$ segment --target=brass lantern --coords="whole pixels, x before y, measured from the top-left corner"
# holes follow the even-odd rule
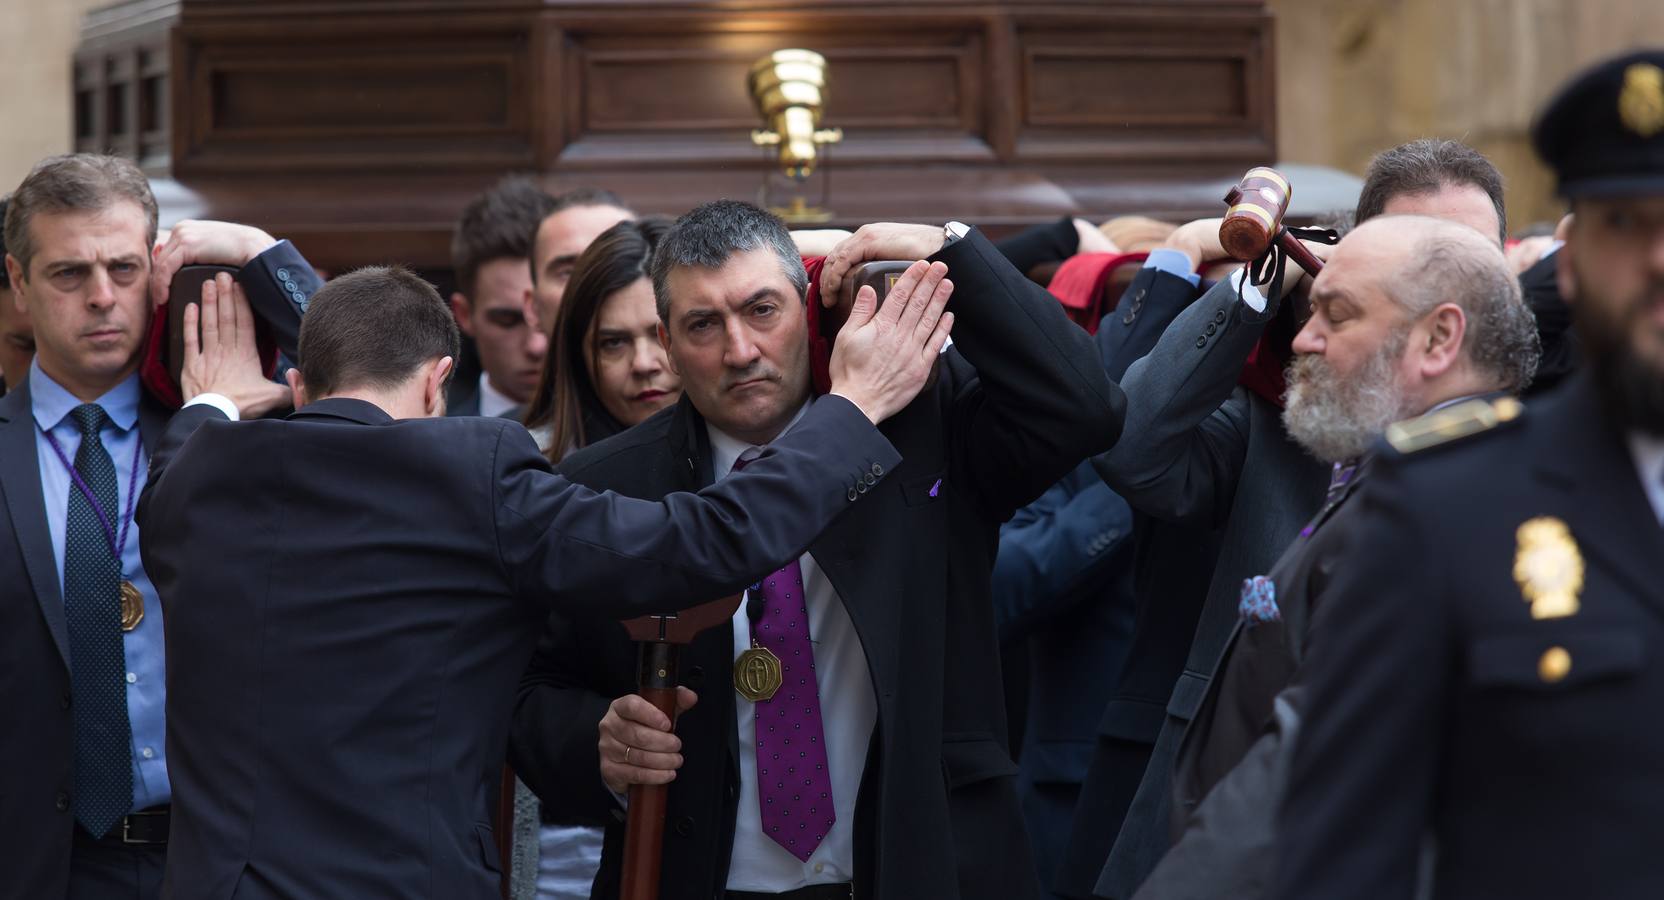
[[[842,139],[841,129],[820,127],[826,88],[824,56],[806,49],[782,49],[759,60],[751,67],[747,81],[748,91],[766,127],[752,132],[752,141],[770,157],[771,167],[787,178],[792,195],[789,206],[773,210],[790,221],[825,221],[831,213],[809,206],[801,191],[817,168],[822,168],[822,202],[828,192],[821,147],[837,143]],[[771,178],[765,175],[764,205],[769,205]]]

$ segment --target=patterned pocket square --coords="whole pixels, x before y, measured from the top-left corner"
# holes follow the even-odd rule
[[[1264,576],[1256,576],[1244,580],[1239,605],[1239,614],[1247,627],[1251,628],[1260,623],[1281,621],[1281,613],[1275,598],[1276,591],[1274,582]]]

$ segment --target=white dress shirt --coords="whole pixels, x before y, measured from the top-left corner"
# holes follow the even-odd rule
[[[1632,432],[1629,437],[1629,444],[1643,489],[1657,517],[1664,523],[1664,438],[1639,432]]]
[[[500,417],[518,405],[516,401],[496,389],[490,384],[489,377],[486,373],[482,372],[479,379],[479,387],[478,391],[480,409],[479,414],[483,417]]]
[[[799,860],[762,832],[756,772],[755,705],[735,694],[741,787],[727,890],[773,893],[785,892],[813,884],[854,881],[853,836],[855,804],[876,719],[876,698],[862,644],[840,596],[809,553],[800,556],[836,819],[831,830],[806,863]],[[707,425],[713,457],[713,470],[719,480],[730,472],[738,459],[759,456],[760,450]],[[732,620],[735,659],[751,646],[750,623],[744,602]],[[808,410],[807,403],[782,433],[793,428]],[[719,689],[730,689],[724,678]]]

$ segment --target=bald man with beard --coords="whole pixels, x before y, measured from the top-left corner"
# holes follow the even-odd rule
[[[1422,415],[1425,421],[1475,415],[1518,402],[1511,397],[1529,383],[1539,355],[1538,332],[1512,269],[1494,241],[1461,224],[1419,216],[1390,216],[1369,221],[1344,238],[1311,288],[1311,314],[1294,340],[1283,425],[1297,444],[1333,469],[1325,504],[1268,572],[1244,580],[1238,619],[1196,716],[1181,742],[1174,780],[1174,825],[1183,833],[1135,896],[1139,900],[1261,897],[1272,862],[1273,825],[1303,695],[1298,683],[1310,623],[1357,532],[1357,506],[1347,502],[1367,479],[1374,443],[1397,421]]]

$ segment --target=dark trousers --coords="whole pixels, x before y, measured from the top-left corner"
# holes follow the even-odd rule
[[[1069,833],[1080,792],[1080,785],[1054,782],[1035,782],[1025,774],[1019,777],[1018,787],[1024,820],[1029,834],[1032,854],[1045,899],[1063,900],[1062,896],[1052,889],[1069,837]]]
[[[68,900],[157,900],[160,896],[165,860],[165,846],[147,845],[123,845],[112,839],[95,839],[77,826],[72,852],[71,873]]]

